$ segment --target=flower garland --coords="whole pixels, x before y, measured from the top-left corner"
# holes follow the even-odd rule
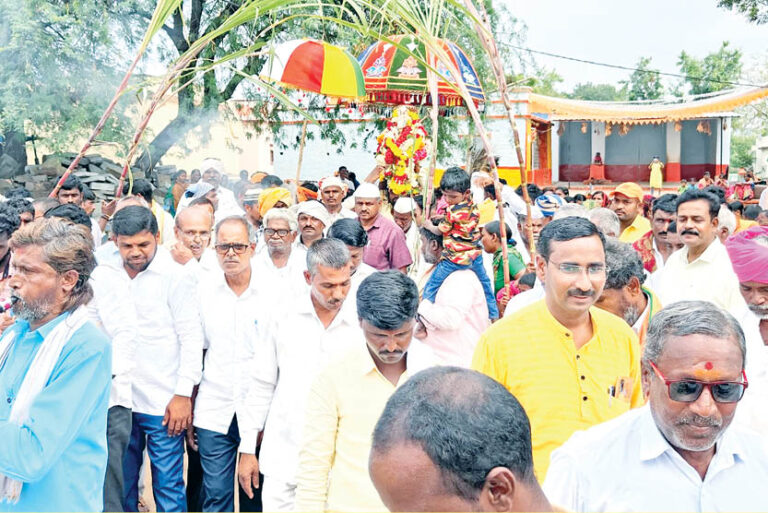
[[[421,187],[419,180],[420,162],[427,158],[429,143],[427,132],[419,119],[418,113],[400,105],[394,112],[385,129],[377,138],[378,145],[376,153],[376,163],[383,168],[380,174],[380,180],[386,180],[390,191],[397,195],[406,195],[412,193],[418,193]]]

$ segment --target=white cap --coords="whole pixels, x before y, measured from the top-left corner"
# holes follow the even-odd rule
[[[534,205],[532,206],[531,207],[531,219],[542,219],[545,217],[542,211],[538,206]]]
[[[318,184],[321,191],[328,187],[334,187],[332,186],[339,187],[344,192],[347,188],[347,184],[344,183],[339,177],[335,176],[328,176],[321,179]]]
[[[200,166],[201,173],[204,173],[209,170],[213,170],[222,175],[224,170],[222,162],[218,159],[212,158],[208,158],[203,161]]]
[[[301,214],[305,214],[320,220],[326,228],[330,226],[331,222],[330,215],[325,207],[319,202],[315,200],[310,200],[299,203],[296,214],[298,218]]]
[[[394,207],[394,211],[401,214],[408,214],[414,211],[416,206],[415,202],[412,198],[408,197],[401,197],[396,200]]]
[[[375,199],[380,199],[381,197],[380,192],[378,186],[372,183],[366,182],[360,185],[356,190],[354,194],[354,198]]]

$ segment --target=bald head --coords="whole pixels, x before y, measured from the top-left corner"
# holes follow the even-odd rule
[[[176,216],[174,229],[177,240],[190,250],[196,259],[199,260],[210,242],[213,225],[213,218],[209,209],[203,206],[190,206],[179,212]]]

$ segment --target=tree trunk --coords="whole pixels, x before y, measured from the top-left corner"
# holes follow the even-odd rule
[[[9,130],[4,134],[5,140],[2,153],[11,157],[19,164],[14,174],[15,175],[23,173],[24,168],[27,164],[27,159],[24,133],[14,130]]]

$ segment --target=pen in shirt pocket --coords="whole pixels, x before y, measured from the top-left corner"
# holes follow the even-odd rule
[[[612,405],[612,400],[614,396],[615,398],[615,392],[616,390],[615,386],[610,386],[607,391],[608,393],[608,404],[610,408]]]

